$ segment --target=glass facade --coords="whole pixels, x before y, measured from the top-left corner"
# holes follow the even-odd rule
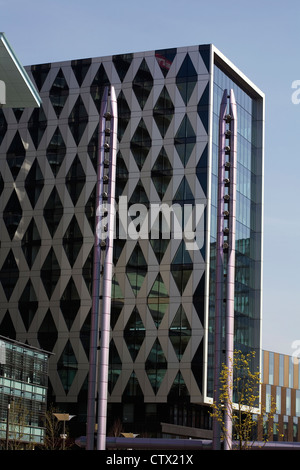
[[[0,195],[3,208],[0,219],[2,233],[0,265],[1,331],[8,336],[37,344],[56,354],[49,370],[51,399],[75,416],[82,435],[85,431],[92,292],[94,235],[99,108],[104,87],[111,84],[115,87],[118,107],[118,133],[116,199],[118,206],[114,247],[114,267],[112,294],[109,384],[109,426],[118,418],[124,418],[124,426],[134,421],[137,432],[161,433],[159,422],[210,427],[206,402],[212,388],[211,382],[214,308],[214,259],[216,220],[216,134],[220,94],[225,86],[234,88],[238,103],[238,179],[235,331],[237,348],[259,350],[260,324],[260,251],[262,188],[262,150],[259,146],[263,123],[258,103],[264,99],[247,81],[248,93],[240,84],[245,82],[229,64],[225,73],[218,64],[212,65],[220,53],[212,46],[205,45],[31,66],[28,70],[42,98],[42,107],[37,110],[0,110],[2,126]],[[184,230],[190,210],[195,215],[199,207],[203,209],[196,247],[190,244]],[[170,209],[170,221],[165,211],[154,221],[146,218],[153,205]],[[127,233],[121,222],[121,207],[125,197]],[[176,205],[178,215],[178,225],[173,225]],[[160,421],[153,421],[155,409]]]
[[[210,265],[210,302],[209,309],[210,327],[209,348],[210,352],[208,374],[208,393],[212,395],[213,385],[213,365],[214,361],[213,348],[214,315],[215,307],[215,274],[217,222],[218,166],[219,136],[219,118],[221,101],[225,89],[233,89],[237,105],[237,181],[236,204],[236,248],[235,263],[236,267],[235,282],[234,328],[234,348],[243,352],[256,351],[255,366],[256,370],[260,363],[260,320],[262,252],[262,186],[263,162],[261,132],[260,126],[262,118],[261,101],[253,97],[237,80],[232,78],[215,63],[213,77],[212,160],[211,183],[211,223],[210,242],[211,246]]]
[[[2,442],[6,441],[8,428],[8,441],[19,442],[29,444],[43,444],[44,440],[45,427],[45,414],[47,407],[48,373],[48,363],[49,357],[48,353],[34,349],[16,342],[12,342],[4,338],[0,338],[0,435]]]
[[[299,428],[300,406],[300,392],[299,387],[300,367],[300,363],[299,359],[294,357],[269,351],[262,351],[263,364],[261,381],[262,383],[262,405],[265,412],[269,414],[271,407],[271,401],[276,407],[274,418],[273,435],[270,440],[296,442],[300,442]]]

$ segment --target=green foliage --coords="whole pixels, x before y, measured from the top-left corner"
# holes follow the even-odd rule
[[[253,372],[252,364],[254,364],[255,352],[244,354],[240,351],[235,351],[230,366],[223,364],[220,375],[219,402],[213,403],[211,415],[220,425],[223,441],[226,441],[231,448],[231,441],[238,441],[237,449],[250,449],[255,439],[266,441],[268,440],[268,430],[263,436],[259,436],[262,429],[269,429],[266,425],[266,421],[270,422],[272,420],[276,410],[273,402],[270,411],[267,416],[260,402],[260,374],[259,370]],[[227,425],[228,421],[232,424],[232,436],[229,435],[229,430]]]

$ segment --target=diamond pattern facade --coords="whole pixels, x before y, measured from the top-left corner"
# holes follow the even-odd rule
[[[4,302],[0,322],[7,321],[8,314],[18,339],[52,349],[57,358],[49,375],[54,395],[62,401],[74,400],[85,389],[88,366],[88,349],[82,341],[82,326],[89,317],[91,304],[91,291],[95,178],[96,174],[98,112],[103,86],[113,82],[118,92],[119,144],[117,175],[117,196],[126,194],[130,205],[137,203],[149,205],[149,201],[184,201],[188,192],[194,201],[202,192],[199,181],[193,177],[195,195],[182,179],[186,171],[185,167],[193,156],[193,168],[202,155],[195,155],[196,135],[205,143],[209,139],[195,110],[201,97],[196,89],[198,74],[208,83],[208,72],[199,52],[195,49],[190,52],[173,50],[161,51],[141,57],[134,54],[114,57],[112,61],[99,59],[31,67],[32,76],[43,99],[43,107],[39,110],[25,110],[20,117],[20,130],[10,138],[9,126],[18,126],[16,115],[3,116],[2,137],[9,151],[4,155],[15,181],[26,163],[16,190],[4,186],[3,223],[8,233],[6,246],[17,232],[18,238],[1,266],[2,294],[10,299],[14,292],[19,304]],[[200,321],[192,321],[193,310],[192,297],[194,286],[188,283],[193,268],[195,286],[206,270],[202,257],[193,265],[192,259],[182,271],[185,260],[176,253],[183,249],[169,240],[160,238],[152,241],[126,242],[115,260],[115,286],[112,304],[112,345],[110,394],[114,401],[134,385],[151,401],[170,392],[164,380],[169,366],[174,376],[169,385],[175,388],[177,372],[184,367],[188,380],[187,389],[190,395],[201,396],[201,391],[188,367],[189,361],[179,364],[188,344],[182,345],[181,324],[177,312],[182,310],[182,303],[189,304],[190,323],[185,314],[186,324],[194,323],[190,339],[194,349],[202,343],[203,327]],[[175,348],[176,355],[168,353],[170,346]],[[121,245],[119,240],[114,248],[116,253]],[[31,284],[24,284],[23,278],[29,278]],[[142,375],[141,364],[147,365]]]
[[[211,111],[209,92],[211,72],[209,64],[210,46],[200,47],[192,47],[40,65],[28,69],[42,98],[42,108],[33,110],[0,110],[1,197],[0,312],[0,333],[54,352],[50,362],[50,387],[57,402],[70,406],[84,423],[84,412],[74,409],[79,397],[85,397],[87,390],[88,355],[94,233],[96,169],[97,159],[99,108],[104,85],[114,84],[118,101],[118,153],[116,197],[127,196],[129,207],[140,202],[148,208],[151,203],[207,205],[209,165],[208,153],[210,138],[209,118]],[[206,289],[209,260],[205,258],[205,247],[209,241],[209,226],[205,223],[204,248],[190,252],[180,239],[165,239],[161,234],[155,239],[115,240],[114,273],[112,296],[109,398],[111,404],[124,404],[130,409],[136,396],[146,404],[164,404],[187,399],[186,403],[202,403],[206,394],[203,386],[208,299]],[[131,216],[128,221],[138,229],[138,219]]]

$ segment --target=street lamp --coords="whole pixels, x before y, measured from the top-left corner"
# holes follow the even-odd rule
[[[67,413],[53,413],[53,414],[57,419],[59,421],[63,421],[63,434],[60,435],[63,441],[63,451],[65,448],[65,441],[67,437],[67,435],[65,431],[65,425],[66,421],[70,421],[75,415],[70,415]]]
[[[14,398],[15,397],[10,397],[10,400],[7,405],[7,416],[6,433],[6,450],[8,450],[9,438],[9,432],[10,414],[10,406],[12,402],[13,404]]]
[[[6,434],[6,450],[8,450],[9,434],[9,423],[10,407],[10,403],[8,403],[7,408],[7,417]]]

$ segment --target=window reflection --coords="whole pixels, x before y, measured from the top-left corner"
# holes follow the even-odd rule
[[[217,218],[218,170],[219,120],[220,106],[224,89],[233,89],[237,105],[237,189],[236,212],[236,261],[235,298],[235,347],[252,350],[259,347],[259,335],[255,334],[258,328],[257,321],[259,315],[260,293],[259,289],[261,272],[260,268],[261,258],[261,199],[261,163],[260,150],[255,148],[262,145],[256,141],[256,131],[257,125],[256,120],[257,112],[255,102],[244,90],[235,83],[219,68],[215,65],[214,72],[212,146],[211,206],[211,235],[210,300],[210,325],[212,332],[214,327],[214,320],[215,290],[214,279]],[[213,351],[213,334],[209,339],[209,351]],[[212,383],[212,378],[208,377],[208,383]],[[213,356],[210,361],[213,363]]]

